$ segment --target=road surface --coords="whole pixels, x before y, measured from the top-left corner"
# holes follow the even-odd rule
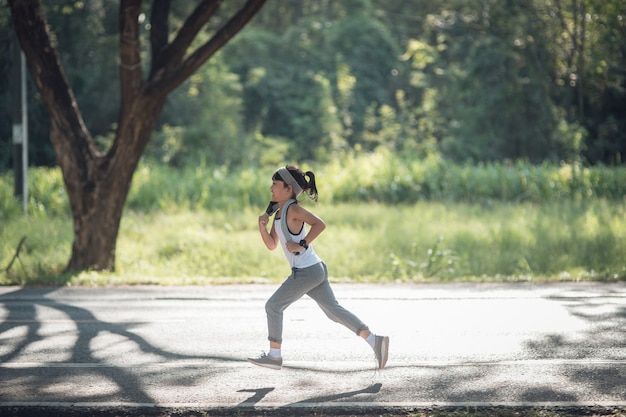
[[[322,409],[458,407],[506,406],[513,407],[626,407],[626,283],[496,284],[334,284],[335,293],[341,304],[358,315],[374,332],[390,335],[390,356],[386,369],[376,372],[374,356],[368,345],[345,328],[327,319],[312,300],[304,298],[286,310],[283,350],[284,368],[278,371],[255,367],[244,360],[267,349],[264,303],[276,286],[272,285],[238,285],[187,287],[38,288],[0,287],[0,411],[25,407],[71,407],[75,410],[90,407],[160,408],[205,410],[244,409]]]

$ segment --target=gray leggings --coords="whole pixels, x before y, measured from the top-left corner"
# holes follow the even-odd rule
[[[368,330],[367,326],[356,316],[341,306],[336,299],[328,281],[328,272],[325,264],[321,262],[306,268],[293,268],[291,274],[268,300],[265,306],[268,323],[268,339],[273,342],[282,343],[283,321],[283,312],[286,308],[306,294],[316,301],[319,306],[330,319],[343,325],[358,335],[363,330]]]

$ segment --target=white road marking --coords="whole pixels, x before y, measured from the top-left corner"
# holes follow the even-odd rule
[[[67,323],[71,324],[76,323],[88,323],[111,324],[137,324],[160,323],[186,323],[186,320],[127,320],[109,321],[105,321],[94,319],[85,320],[75,319],[13,319],[9,320],[2,320],[1,323]]]
[[[518,408],[586,408],[590,407],[611,408],[621,408],[626,407],[626,401],[582,401],[518,402],[511,401],[503,402],[451,402],[434,401],[430,402],[317,402],[271,403],[220,402],[176,403],[145,403],[123,402],[0,402],[0,407],[43,407],[66,408],[148,408],[201,409],[247,408],[252,407],[257,410],[270,410],[295,408],[302,409],[322,409],[326,408],[357,409],[365,407],[369,409],[412,408],[425,408],[429,409],[438,408],[491,408],[495,407]]]
[[[203,360],[168,362],[140,363],[97,363],[87,362],[83,363],[61,362],[8,362],[0,363],[0,368],[17,369],[50,368],[132,368],[159,367],[168,368],[211,365],[215,367],[233,367],[250,366],[244,358],[233,358],[232,361]],[[393,369],[394,365],[398,365],[404,368],[409,367],[462,367],[495,366],[530,366],[577,365],[581,366],[590,365],[626,365],[626,359],[525,359],[521,360],[481,361],[440,361],[406,362],[395,364],[389,364],[386,369]],[[363,368],[363,361],[325,361],[323,369]],[[322,369],[318,361],[291,361],[283,366],[286,368],[292,368]]]

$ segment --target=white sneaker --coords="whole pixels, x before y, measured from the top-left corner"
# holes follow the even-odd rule
[[[389,340],[389,336],[380,336],[376,335],[375,338],[374,351],[379,367],[378,369],[383,369],[385,366],[388,359]]]
[[[282,367],[282,358],[274,358],[263,353],[257,358],[247,358],[248,362],[258,366],[264,367],[276,370],[280,370]]]

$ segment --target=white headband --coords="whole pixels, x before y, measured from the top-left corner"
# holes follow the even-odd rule
[[[287,168],[281,167],[277,171],[280,176],[283,180],[286,183],[292,187],[297,197],[303,191],[302,187],[299,185]]]

